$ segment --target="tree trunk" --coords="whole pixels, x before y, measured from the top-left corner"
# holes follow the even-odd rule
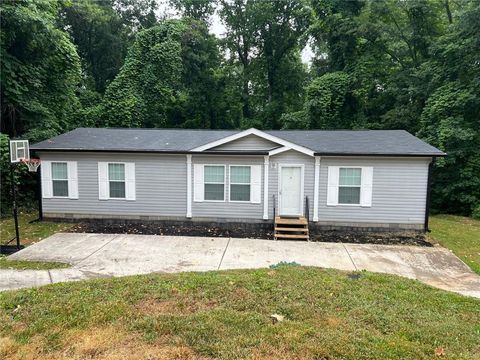
[[[451,24],[453,23],[452,15],[449,4],[449,0],[445,0],[444,4],[448,19],[450,25]]]

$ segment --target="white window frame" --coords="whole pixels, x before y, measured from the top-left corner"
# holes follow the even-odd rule
[[[227,178],[226,165],[224,164],[202,164],[203,166],[203,180],[202,178],[204,192],[203,201],[201,202],[211,202],[215,203],[215,202],[219,203],[223,203],[227,201],[226,193],[227,183]],[[208,184],[221,184],[223,183],[215,182],[205,182],[205,167],[207,167],[208,166],[219,167],[223,167],[224,169],[224,178],[223,182],[224,188],[224,199],[222,200],[209,200],[205,199],[205,185]]]
[[[338,171],[338,184],[337,205],[339,206],[360,207],[362,206],[362,183],[363,171],[363,167],[357,166],[339,166]],[[360,169],[360,185],[340,185],[340,170],[343,169]],[[357,204],[340,203],[340,187],[358,187],[360,192],[359,197],[359,203]]]
[[[125,162],[107,162],[107,178],[108,190],[107,195],[108,195],[107,199],[110,200],[118,200],[122,201],[127,200],[127,181],[126,176],[127,178],[126,171],[127,163]],[[122,181],[118,180],[110,180],[110,176],[109,167],[110,164],[123,164],[124,166],[124,180]],[[123,197],[111,197],[110,194],[110,181],[115,182],[123,182],[125,186],[125,196]]]
[[[69,199],[70,197],[70,190],[71,192],[69,177],[70,177],[69,170],[69,166],[67,161],[51,161],[50,165],[52,194],[51,198],[58,198]],[[55,179],[53,175],[53,164],[65,164],[67,169],[67,178],[65,179]],[[54,181],[66,181],[67,183],[67,195],[65,196],[58,196],[54,195]]]
[[[251,195],[252,187],[252,165],[234,164],[230,164],[229,167],[229,185],[228,183],[229,189],[229,202],[236,203],[251,203],[252,201],[252,193]],[[231,197],[231,185],[247,185],[246,183],[233,183],[231,179],[231,168],[234,167],[249,167],[250,169],[250,180],[249,184],[250,188],[249,200],[248,201],[244,200],[232,200]]]

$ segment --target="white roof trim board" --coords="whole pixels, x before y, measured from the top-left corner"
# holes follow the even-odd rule
[[[291,147],[282,146],[284,147],[281,147],[271,150],[268,155],[271,156],[279,154],[293,149],[289,148]]]
[[[209,143],[198,147],[191,150],[201,152],[224,144],[232,141],[237,140],[250,135],[255,135],[262,138],[279,144],[310,156],[314,156],[314,151],[310,149],[279,138],[275,136],[266,133],[260,130],[253,128],[244,131]]]

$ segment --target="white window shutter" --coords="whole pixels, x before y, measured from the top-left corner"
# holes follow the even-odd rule
[[[337,166],[329,166],[328,169],[328,173],[327,196],[327,205],[334,206],[338,205],[338,196],[339,174],[339,167]]]
[[[75,161],[68,161],[67,163],[68,179],[68,194],[70,199],[78,199],[78,181],[77,162]]]
[[[194,164],[194,201],[196,202],[200,202],[204,201],[204,165],[202,164]]]
[[[51,161],[42,161],[41,164],[41,177],[42,197],[45,198],[52,198],[53,194],[52,175],[51,165]]]
[[[361,206],[364,207],[371,207],[372,205],[372,196],[373,174],[373,167],[362,167],[361,186],[361,193],[360,198]]]
[[[101,200],[105,200],[109,198],[108,174],[108,163],[106,162],[98,162],[98,173],[99,195],[99,199]]]
[[[252,165],[251,168],[251,174],[250,195],[251,203],[261,203],[261,199],[262,177],[262,166],[260,165]]]
[[[129,200],[136,200],[136,190],[135,169],[135,163],[125,163],[125,175],[126,199]]]

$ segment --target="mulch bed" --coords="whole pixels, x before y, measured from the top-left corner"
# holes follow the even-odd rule
[[[330,230],[328,231],[323,231],[318,234],[310,234],[310,241],[327,242],[354,243],[359,244],[371,244],[402,245],[408,245],[425,246],[430,247],[434,245],[427,241],[426,237],[423,233],[415,232],[365,232],[343,231]]]
[[[181,236],[223,237],[248,238],[273,239],[273,231],[268,231],[261,229],[245,229],[244,225],[240,223],[239,225],[231,224],[228,229],[220,226],[208,226],[200,224],[176,225],[167,225],[155,223],[126,223],[112,224],[90,223],[79,223],[69,230],[70,232],[83,233],[129,234],[158,235]]]
[[[71,228],[69,232],[84,233],[130,234],[159,235],[182,236],[225,237],[246,238],[273,239],[273,232],[265,229],[252,227],[247,227],[243,224],[229,224],[229,228],[200,224],[182,224],[170,225],[155,223],[116,223],[112,224],[96,222],[89,222],[87,223],[79,223]],[[427,241],[424,234],[415,232],[363,232],[347,231],[329,230],[318,233],[311,233],[310,240],[317,242],[331,242],[344,243],[401,245],[434,246]]]

